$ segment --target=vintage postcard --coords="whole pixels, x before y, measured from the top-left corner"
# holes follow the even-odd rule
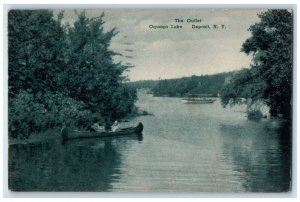
[[[10,9],[7,14],[8,38],[8,189],[12,192],[51,191],[157,193],[267,193],[290,192],[292,188],[292,111],[294,10],[290,7],[277,9],[259,8],[159,8],[31,9]]]

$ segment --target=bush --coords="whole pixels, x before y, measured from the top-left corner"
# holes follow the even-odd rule
[[[13,100],[10,100],[9,113],[9,134],[11,137],[28,136],[31,132],[37,130],[39,126],[39,128],[43,128],[44,126],[46,115],[46,110],[42,104],[36,102],[32,94],[29,93],[25,91],[21,91]]]
[[[112,120],[114,120],[124,117],[128,114],[132,113],[134,109],[134,103],[136,102],[137,98],[136,90],[135,89],[124,85],[125,86],[121,86],[112,94],[112,98],[110,103],[111,107],[106,113],[110,113],[111,115]]]
[[[86,107],[84,103],[80,101],[77,101],[61,93],[57,93],[53,94],[53,93],[48,92],[44,94],[45,95],[41,98],[41,102],[44,102],[46,108],[48,112],[47,116],[50,124],[50,126],[55,126],[59,125],[60,126],[64,124],[69,125],[81,126],[92,122],[92,116],[90,111],[85,109],[87,108]]]
[[[16,138],[19,137],[29,137],[30,133],[34,132],[43,131],[52,127],[57,126],[61,127],[64,124],[68,125],[72,125],[80,127],[91,125],[92,121],[92,117],[91,112],[85,109],[85,105],[81,102],[77,101],[62,94],[58,93],[54,94],[49,92],[44,94],[38,94],[35,96],[25,91],[21,91],[17,96],[10,101],[9,112],[9,131],[10,137]]]

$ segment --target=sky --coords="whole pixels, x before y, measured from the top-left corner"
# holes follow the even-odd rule
[[[257,14],[266,11],[261,9],[185,9],[123,9],[117,8],[113,9],[101,9],[85,10],[87,17],[97,17],[104,11],[105,30],[109,30],[115,27],[120,33],[112,39],[110,48],[116,52],[123,54],[114,58],[116,62],[130,63],[135,66],[126,73],[131,81],[135,81],[140,80],[177,78],[194,75],[199,75],[212,74],[231,71],[249,67],[251,63],[251,55],[248,56],[240,50],[243,42],[252,35],[248,30],[249,27],[259,21]],[[65,10],[64,21],[72,24],[77,18],[73,10]],[[156,26],[168,26],[167,29],[155,28],[151,28],[151,25]],[[174,29],[171,26],[181,25],[182,29]],[[183,22],[176,22],[175,19],[183,20]],[[192,28],[193,25],[201,28]],[[219,28],[213,28],[215,24]],[[194,22],[187,22],[190,20],[194,20]],[[54,13],[58,13],[57,9]],[[210,28],[206,28],[208,24]]]

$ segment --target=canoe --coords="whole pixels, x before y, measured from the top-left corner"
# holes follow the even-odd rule
[[[210,104],[215,102],[217,100],[209,99],[205,99],[207,100],[203,99],[203,100],[197,99],[199,100],[195,99],[191,100],[192,99],[182,99],[182,103],[189,104]]]
[[[143,125],[141,122],[135,127],[131,127],[122,129],[118,131],[112,132],[113,131],[105,132],[96,132],[86,131],[82,131],[71,129],[65,126],[63,127],[61,131],[61,135],[63,140],[75,139],[88,138],[98,138],[111,137],[115,137],[129,135],[137,134],[138,135],[142,134],[143,129]]]

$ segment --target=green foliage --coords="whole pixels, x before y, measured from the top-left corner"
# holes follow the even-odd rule
[[[84,13],[80,13],[73,26],[62,25],[63,11],[55,19],[52,12],[47,10],[11,10],[9,14],[8,33],[9,45],[9,131],[12,138],[21,135],[28,136],[30,133],[43,130],[64,124],[69,124],[81,127],[89,127],[94,120],[114,120],[122,117],[131,112],[137,99],[136,91],[123,83],[125,78],[121,75],[128,67],[119,63],[113,63],[113,56],[117,54],[109,49],[111,39],[117,34],[116,28],[104,33],[103,14],[95,18],[87,18]]]
[[[46,122],[44,120],[46,117],[46,109],[45,109],[43,104],[42,104],[35,102],[33,95],[28,93],[22,90],[10,104],[9,111],[9,126],[10,136],[14,137],[23,136],[27,136],[33,131],[37,129],[37,127],[45,127]]]
[[[8,23],[8,35],[9,45],[8,49],[9,57],[9,94],[12,99],[19,91],[24,89],[32,92],[33,93],[51,91],[57,88],[57,84],[55,76],[64,66],[63,50],[65,46],[64,39],[64,33],[59,21],[54,21],[52,12],[45,10],[11,10],[8,15],[9,20]]]
[[[132,112],[134,108],[134,104],[137,100],[137,96],[136,91],[134,88],[132,88],[124,85],[120,87],[116,93],[112,94],[113,97],[112,97],[110,105],[111,107],[110,111],[112,120],[119,118],[131,113]]]
[[[47,129],[51,128],[55,126],[62,126],[62,124],[72,125],[79,126],[92,122],[92,118],[91,114],[87,109],[86,111],[84,103],[77,101],[62,94],[53,94],[49,92],[45,93],[44,95],[38,94],[35,96],[25,91],[20,91],[12,101],[11,101],[9,109],[9,129],[11,137],[16,137],[21,136],[28,137],[32,132],[39,131],[43,131]]]
[[[212,94],[213,96],[217,96],[225,81],[226,77],[230,76],[233,73],[222,73],[213,75],[196,76],[188,77],[177,79],[159,80],[157,83],[152,90],[153,90],[153,94],[156,96],[183,96],[187,94]]]
[[[223,105],[225,106],[231,102],[236,103],[241,98],[251,99],[252,103],[258,100],[264,101],[270,108],[270,112],[272,116],[276,116],[281,113],[286,118],[290,118],[291,114],[292,80],[292,33],[293,29],[292,14],[289,10],[270,10],[259,15],[260,22],[253,25],[248,29],[251,31],[252,36],[244,42],[241,50],[247,54],[253,54],[253,64],[249,70],[245,70],[238,74],[231,81],[222,91],[221,96]]]
[[[92,121],[92,115],[90,111],[86,109],[86,105],[81,101],[78,101],[71,98],[61,93],[56,93],[54,94],[50,92],[46,92],[43,96],[36,95],[38,96],[37,100],[45,104],[45,107],[48,113],[47,114],[47,119],[51,124],[50,126],[58,125],[61,126],[62,124],[80,126],[88,126],[87,124],[91,125]]]
[[[78,20],[74,23],[74,27],[68,27],[68,43],[69,51],[67,51],[68,59],[68,65],[63,76],[65,81],[65,86],[70,86],[69,91],[69,95],[73,98],[84,102],[91,111],[95,113],[99,113],[103,116],[109,119],[116,119],[130,111],[136,99],[131,98],[136,96],[136,92],[129,89],[122,84],[124,77],[122,77],[122,73],[127,67],[119,63],[114,63],[112,57],[118,53],[109,50],[109,45],[111,40],[117,33],[115,29],[105,32],[103,30],[103,14],[96,18],[87,18],[84,13],[78,15]]]
[[[232,105],[239,104],[253,104],[255,101],[260,100],[266,86],[266,83],[262,80],[258,79],[255,74],[253,74],[254,70],[244,69],[236,73],[229,77],[230,82],[229,82],[225,85],[223,87],[220,92],[221,102],[224,108],[228,104]],[[248,99],[243,99],[243,98],[247,98]]]
[[[144,80],[140,81],[130,82],[128,85],[136,89],[153,89],[156,84],[157,86],[157,82],[159,81],[153,80]]]

